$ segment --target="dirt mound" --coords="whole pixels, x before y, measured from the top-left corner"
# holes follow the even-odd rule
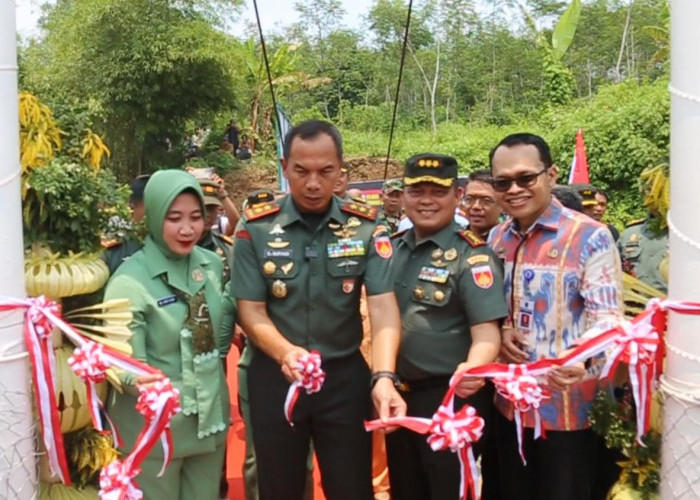
[[[249,193],[258,189],[266,188],[274,191],[278,189],[276,167],[271,164],[261,164],[253,162],[229,173],[225,177],[227,189],[236,207],[241,207],[243,202]],[[345,163],[348,168],[351,182],[370,180],[383,180],[386,159],[382,157],[352,157],[345,159]],[[403,172],[403,165],[394,159],[390,159],[388,169],[387,178],[401,177]]]

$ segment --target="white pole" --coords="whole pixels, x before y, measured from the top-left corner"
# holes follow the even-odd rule
[[[31,399],[29,363],[23,341],[23,313],[0,313],[0,498],[5,499],[29,500],[37,496],[34,430]],[[23,269],[23,240],[21,216],[17,71],[15,11],[15,2],[11,0],[0,0],[0,218],[0,296],[22,298],[26,296]]]
[[[669,295],[670,299],[700,301],[700,227],[697,217],[700,212],[700,165],[698,161],[698,145],[700,138],[700,33],[696,23],[700,16],[700,0],[673,0],[671,7],[671,176],[672,188],[670,226],[670,280]],[[669,317],[667,363],[664,379],[664,429],[662,453],[662,476],[661,493],[663,499],[700,499],[700,318],[672,313]]]

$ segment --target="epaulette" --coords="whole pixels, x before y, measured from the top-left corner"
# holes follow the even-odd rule
[[[341,208],[342,211],[373,221],[376,220],[378,209],[374,207],[361,203],[351,200],[347,200]]]
[[[277,203],[273,202],[265,203],[257,204],[252,206],[248,206],[244,211],[245,216],[248,221],[252,221],[271,215],[280,211],[280,207]]]
[[[403,230],[396,232],[389,237],[392,239],[398,238],[404,235],[408,230],[409,229],[404,229],[406,230]]]
[[[214,234],[228,244],[233,245],[233,240],[230,236],[222,234],[223,233],[214,233]]]
[[[626,227],[635,226],[633,225],[638,225],[646,221],[646,218],[642,218],[640,219],[636,219],[631,221],[626,224]]]
[[[103,238],[100,243],[103,248],[109,249],[118,245],[123,242],[120,239],[116,238]]]
[[[474,232],[468,229],[459,230],[458,234],[471,246],[476,248],[477,247],[485,246],[486,242]]]

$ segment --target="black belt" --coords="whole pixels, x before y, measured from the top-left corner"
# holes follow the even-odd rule
[[[447,387],[451,378],[451,375],[444,375],[442,376],[437,376],[416,380],[401,380],[401,385],[399,389],[402,392],[413,392],[431,389],[438,387]]]

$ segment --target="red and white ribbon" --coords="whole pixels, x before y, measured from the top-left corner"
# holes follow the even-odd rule
[[[527,365],[521,364],[509,364],[507,375],[498,376],[493,379],[496,390],[502,397],[512,402],[514,409],[514,414],[518,443],[518,450],[524,465],[527,464],[523,450],[523,429],[522,414],[530,411],[534,412],[535,423],[534,432],[534,439],[546,437],[539,410],[542,400],[550,398],[551,394],[545,389],[540,386],[537,380],[528,370]]]
[[[143,494],[133,479],[140,473],[139,469],[131,467],[131,464],[116,459],[104,467],[100,473],[99,482],[100,489],[98,497],[102,500],[139,500],[143,499]]]
[[[465,405],[455,414],[453,410],[453,399],[448,400],[443,402],[431,419],[416,417],[392,417],[383,421],[379,419],[365,422],[365,427],[368,432],[389,427],[400,426],[420,434],[428,435],[427,442],[433,451],[450,450],[457,454],[460,464],[461,477],[459,497],[464,500],[471,496],[472,500],[480,500],[479,490],[480,477],[471,446],[483,436],[484,420],[478,416],[475,409],[469,405]]]
[[[294,409],[302,390],[305,390],[307,394],[311,394],[320,391],[325,380],[325,373],[321,367],[321,359],[319,351],[312,351],[300,357],[297,362],[297,369],[302,375],[302,379],[294,381],[290,386],[284,404],[284,410],[285,416],[290,425],[294,425],[292,419]]]
[[[92,341],[88,341],[80,347],[75,348],[72,356],[68,358],[68,363],[72,370],[86,383],[88,402],[88,407],[91,415],[94,428],[99,431],[103,431],[102,419],[100,417],[100,410],[103,409],[103,405],[97,393],[96,385],[106,380],[106,370],[111,366],[104,352],[104,345]],[[106,417],[111,429],[114,441],[117,446],[121,446],[122,443],[116,427],[105,412]]]

